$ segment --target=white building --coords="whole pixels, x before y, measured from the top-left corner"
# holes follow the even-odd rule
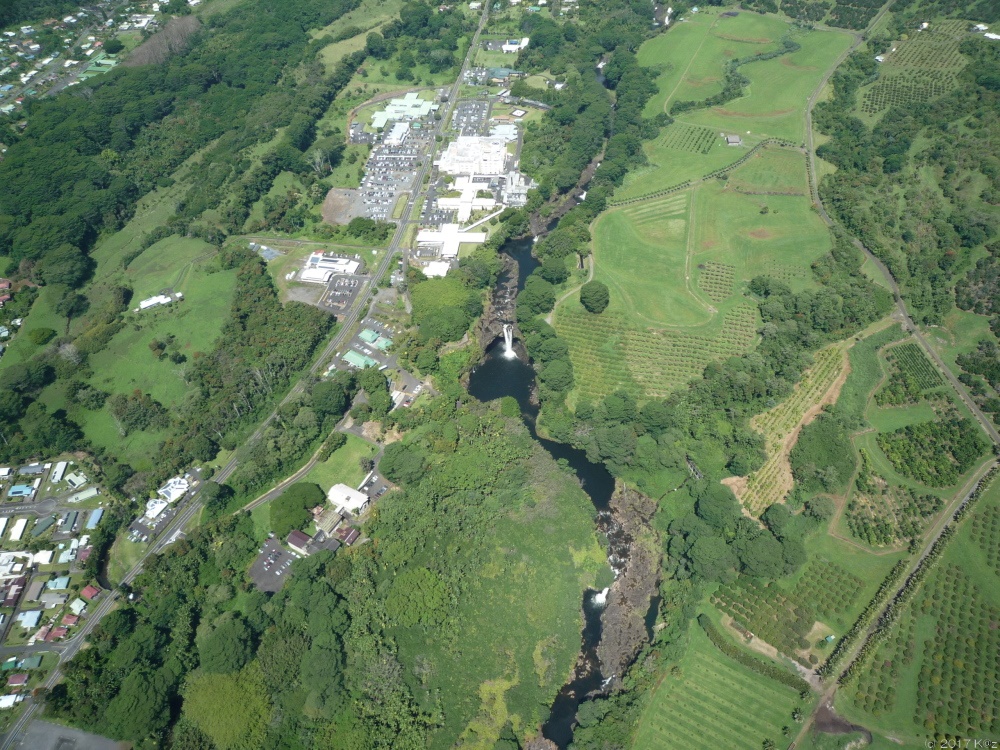
[[[331,487],[328,493],[328,501],[342,514],[346,511],[356,515],[364,510],[368,506],[369,499],[366,495],[344,484],[340,483]]]
[[[299,281],[306,283],[314,283],[325,284],[329,282],[333,275],[332,271],[316,268],[306,268],[299,274]]]
[[[387,135],[384,136],[383,141],[387,146],[400,146],[406,139],[410,131],[410,126],[409,122],[396,122],[392,127]]]
[[[438,230],[424,229],[420,230],[417,235],[417,246],[425,248],[438,248],[441,257],[445,259],[458,257],[460,243],[471,243],[480,244],[486,241],[487,233],[471,232],[462,232],[458,224],[444,224]]]
[[[183,294],[179,292],[172,295],[157,295],[140,301],[139,305],[133,312],[139,312],[160,305],[168,305],[177,300],[183,299]]]
[[[458,136],[441,155],[437,164],[442,173],[454,175],[467,175],[498,176],[504,173],[508,157],[506,141],[502,138],[477,136]]]
[[[445,277],[451,268],[451,264],[446,261],[431,261],[421,270],[427,278],[441,278]]]
[[[351,275],[356,273],[360,267],[360,262],[352,259],[333,256],[328,256],[321,252],[314,252],[308,258],[305,266],[306,270],[313,269],[317,269],[331,272],[335,274]]]
[[[399,122],[420,119],[439,109],[439,105],[431,101],[422,98],[418,92],[409,92],[404,97],[392,99],[383,110],[375,113],[372,117],[372,126],[377,129],[384,128],[389,121]]]
[[[526,37],[519,40],[507,40],[501,47],[502,52],[507,53],[516,53],[528,46],[530,39]]]
[[[159,499],[152,499],[146,502],[146,506],[145,517],[150,520],[154,520],[167,508],[169,504],[167,501]]]
[[[27,518],[17,518],[15,521],[11,529],[10,538],[11,541],[20,541],[27,526]]]
[[[50,483],[55,484],[61,482],[66,469],[69,463],[65,461],[61,461],[56,463],[49,479]]]
[[[458,222],[464,222],[468,221],[473,211],[493,209],[496,205],[496,200],[488,189],[488,184],[473,181],[473,176],[455,178],[455,183],[450,187],[454,191],[459,191],[461,195],[450,197],[437,197],[437,206],[444,210],[456,210]],[[479,191],[484,191],[487,196],[481,196]]]
[[[170,479],[165,485],[157,490],[157,494],[164,498],[168,503],[172,503],[178,500],[186,494],[190,487],[189,481],[183,477],[179,476]]]

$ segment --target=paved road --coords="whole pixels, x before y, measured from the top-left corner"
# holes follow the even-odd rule
[[[423,189],[423,178],[430,171],[435,146],[431,145],[431,152],[414,177],[413,189],[387,251],[378,267],[358,296],[350,312],[341,322],[341,328],[322,351],[309,370],[310,375],[317,373],[349,336],[353,327],[359,319],[368,313],[367,300],[371,287],[381,279],[401,247],[414,205]],[[140,574],[147,559],[162,550],[202,509],[197,489],[155,541],[143,554],[133,567],[123,578],[122,583],[130,583]],[[103,617],[112,610],[121,594],[117,589],[105,593],[73,637],[59,644],[57,649],[46,643],[46,649],[60,652],[60,665],[73,657]],[[488,16],[488,11],[484,9],[480,22],[460,72],[450,92],[447,110],[436,128],[436,134],[443,131],[453,111],[459,88],[476,50],[479,38]],[[40,705],[30,701],[22,714],[0,742],[0,750],[10,750],[39,709]],[[274,419],[280,406],[286,404],[302,391],[304,385],[301,379],[247,440],[243,447],[259,439],[267,425]],[[223,483],[237,469],[240,450],[212,477],[212,481]],[[50,689],[60,680],[60,671],[57,666],[41,686]]]

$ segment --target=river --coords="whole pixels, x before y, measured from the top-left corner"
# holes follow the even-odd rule
[[[631,540],[624,536],[609,510],[609,504],[615,488],[615,481],[604,465],[589,461],[584,451],[565,444],[543,439],[536,432],[536,422],[539,409],[530,398],[535,386],[535,370],[524,359],[523,346],[517,346],[521,353],[518,358],[504,357],[504,339],[498,338],[488,347],[483,362],[470,373],[468,392],[482,402],[510,396],[517,400],[526,425],[534,439],[557,461],[563,461],[575,472],[596,510],[595,516],[598,530],[608,538],[610,563],[617,569],[625,563],[625,553]],[[578,707],[588,694],[600,689],[605,681],[597,654],[602,632],[603,592],[586,590],[583,600],[584,623],[581,651],[573,675],[560,691],[552,705],[549,717],[542,728],[542,735],[564,750],[572,740]],[[531,254],[532,240],[511,240],[501,249],[518,263],[517,291],[522,290],[526,278],[539,264]],[[509,279],[500,279],[500,289]]]

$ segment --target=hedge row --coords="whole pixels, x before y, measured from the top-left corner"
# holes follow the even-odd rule
[[[864,633],[869,626],[907,567],[907,560],[899,560],[890,571],[870,601],[849,630],[838,642],[831,654],[816,672],[822,677],[829,676],[860,635]]]
[[[802,678],[773,663],[759,659],[747,653],[732,642],[720,632],[716,628],[708,616],[701,613],[698,617],[698,622],[714,645],[725,654],[739,663],[757,673],[777,681],[795,690],[801,694],[810,692],[810,685]]]

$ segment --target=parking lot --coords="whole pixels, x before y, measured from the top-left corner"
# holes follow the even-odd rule
[[[165,509],[153,520],[148,519],[145,515],[134,521],[129,527],[129,541],[136,542],[147,542],[156,537],[157,534],[166,526],[176,513],[176,507],[172,506]]]
[[[299,556],[285,549],[278,540],[271,538],[266,541],[250,569],[250,576],[259,590],[271,593],[279,591],[288,577],[290,565]]]
[[[437,192],[440,189],[447,189],[442,180],[438,180],[438,182],[429,186],[426,195],[425,201],[419,219],[422,226],[431,227],[436,227],[446,223],[454,223],[456,217],[457,211],[453,209],[445,210],[438,208],[436,204]]]
[[[332,277],[320,300],[321,305],[335,312],[342,312],[350,308],[353,302],[364,286],[365,276],[357,275],[343,275]]]
[[[397,146],[380,145],[375,147],[365,167],[365,175],[358,190],[363,212],[366,217],[381,221],[388,221],[400,195],[412,189],[415,175],[421,162],[426,159],[430,142],[430,131],[411,131],[405,141]]]
[[[489,101],[471,100],[464,100],[456,103],[451,123],[451,127],[463,136],[485,136],[489,134],[488,123],[490,105]]]

